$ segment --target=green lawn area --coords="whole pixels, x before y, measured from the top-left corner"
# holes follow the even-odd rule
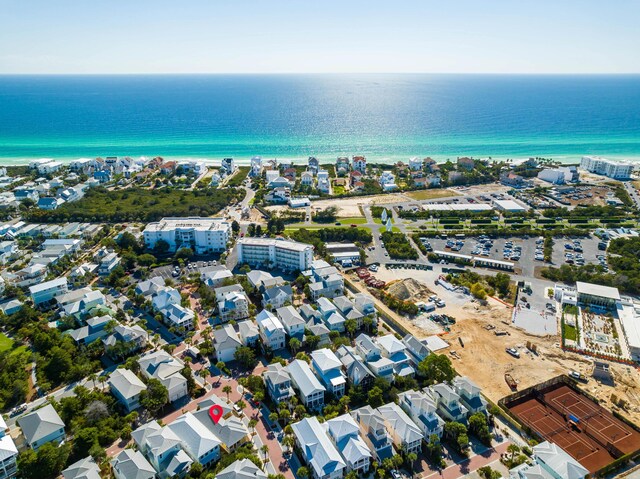
[[[0,352],[4,352],[11,349],[11,348],[13,344],[13,340],[12,340],[2,333],[0,333]]]
[[[577,341],[577,329],[574,327],[567,324],[565,324],[564,327],[564,338],[567,340]]]
[[[437,189],[416,190],[418,191],[405,192],[405,195],[415,200],[426,200],[447,197],[455,196],[459,196],[460,194],[452,190],[435,188]]]
[[[362,217],[352,217],[340,218],[340,217],[336,220],[340,222],[344,225],[357,224],[365,224],[366,222],[366,218]]]
[[[394,226],[392,228],[392,232],[396,233],[400,233],[401,231],[398,227]],[[381,233],[382,233],[388,230],[386,230],[386,226],[382,226],[378,231]]]

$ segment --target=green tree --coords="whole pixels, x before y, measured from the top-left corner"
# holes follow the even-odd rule
[[[371,407],[376,408],[380,406],[384,403],[383,390],[376,386],[374,386],[368,393],[368,403]]]
[[[257,359],[254,351],[252,348],[245,346],[237,348],[234,354],[234,359],[238,361],[245,369],[252,369],[257,365]]]
[[[434,384],[453,380],[456,374],[451,362],[447,356],[439,354],[429,354],[424,360],[419,363],[418,368],[419,373],[426,378],[429,384]]]
[[[222,390],[227,396],[227,400],[229,400],[230,393],[232,392],[232,389],[230,385],[225,385],[222,389]]]
[[[304,466],[300,467],[299,467],[297,472],[296,475],[301,479],[307,479],[310,477],[309,470]]]
[[[59,447],[52,443],[46,443],[38,449],[37,453],[31,449],[27,449],[18,456],[18,468],[20,472],[20,477],[24,479],[56,479],[64,468],[70,453],[70,445],[66,444]]]
[[[189,247],[184,247],[179,249],[178,249],[175,254],[175,259],[180,259],[189,260],[194,254],[193,250]]]
[[[140,394],[140,404],[151,413],[154,415],[168,403],[168,390],[159,380],[151,378],[147,384],[147,389]]]

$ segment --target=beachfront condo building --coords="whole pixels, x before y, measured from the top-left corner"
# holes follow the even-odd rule
[[[620,180],[629,179],[633,170],[633,164],[630,163],[618,162],[595,156],[582,156],[580,167],[592,173],[606,176],[610,178]]]
[[[173,218],[169,217],[157,222],[149,223],[143,233],[145,243],[148,249],[153,249],[160,240],[166,241],[169,246],[169,251],[175,251],[183,247],[190,247],[198,254],[205,254],[211,252],[221,252],[225,250],[231,234],[231,223],[221,218],[207,218],[199,217]]]
[[[269,266],[276,267],[282,270],[288,270],[293,271],[297,270],[302,271],[309,269],[313,260],[313,245],[280,239],[256,238],[249,238],[245,237],[237,240],[237,247],[238,263],[245,263],[255,266]]]

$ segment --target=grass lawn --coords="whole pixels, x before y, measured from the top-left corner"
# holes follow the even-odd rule
[[[447,197],[455,196],[459,196],[460,194],[451,190],[437,188],[435,189],[418,190],[416,191],[406,192],[405,195],[415,200],[426,200]]]
[[[400,233],[401,231],[398,227],[394,226],[392,228],[392,232],[396,233]],[[378,229],[379,232],[382,233],[386,231],[386,226],[384,226]]]
[[[343,218],[338,216],[337,221],[342,223],[343,225],[358,224],[365,224],[366,222],[366,218],[362,217],[347,217]]]
[[[577,332],[576,328],[565,323],[564,328],[564,338],[567,340],[577,341]]]
[[[13,344],[13,340],[12,340],[2,333],[0,333],[0,352],[4,352],[11,349],[11,348]]]

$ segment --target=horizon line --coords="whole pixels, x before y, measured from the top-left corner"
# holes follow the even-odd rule
[[[423,72],[417,71],[377,72],[373,71],[365,72],[348,71],[340,72],[298,72],[294,71],[272,72],[261,72],[254,72],[63,72],[0,72],[0,76],[143,76],[200,76],[247,75],[267,75],[271,76],[286,75],[451,75],[470,76],[474,75],[499,76],[636,76],[640,75],[640,71],[636,72]]]

